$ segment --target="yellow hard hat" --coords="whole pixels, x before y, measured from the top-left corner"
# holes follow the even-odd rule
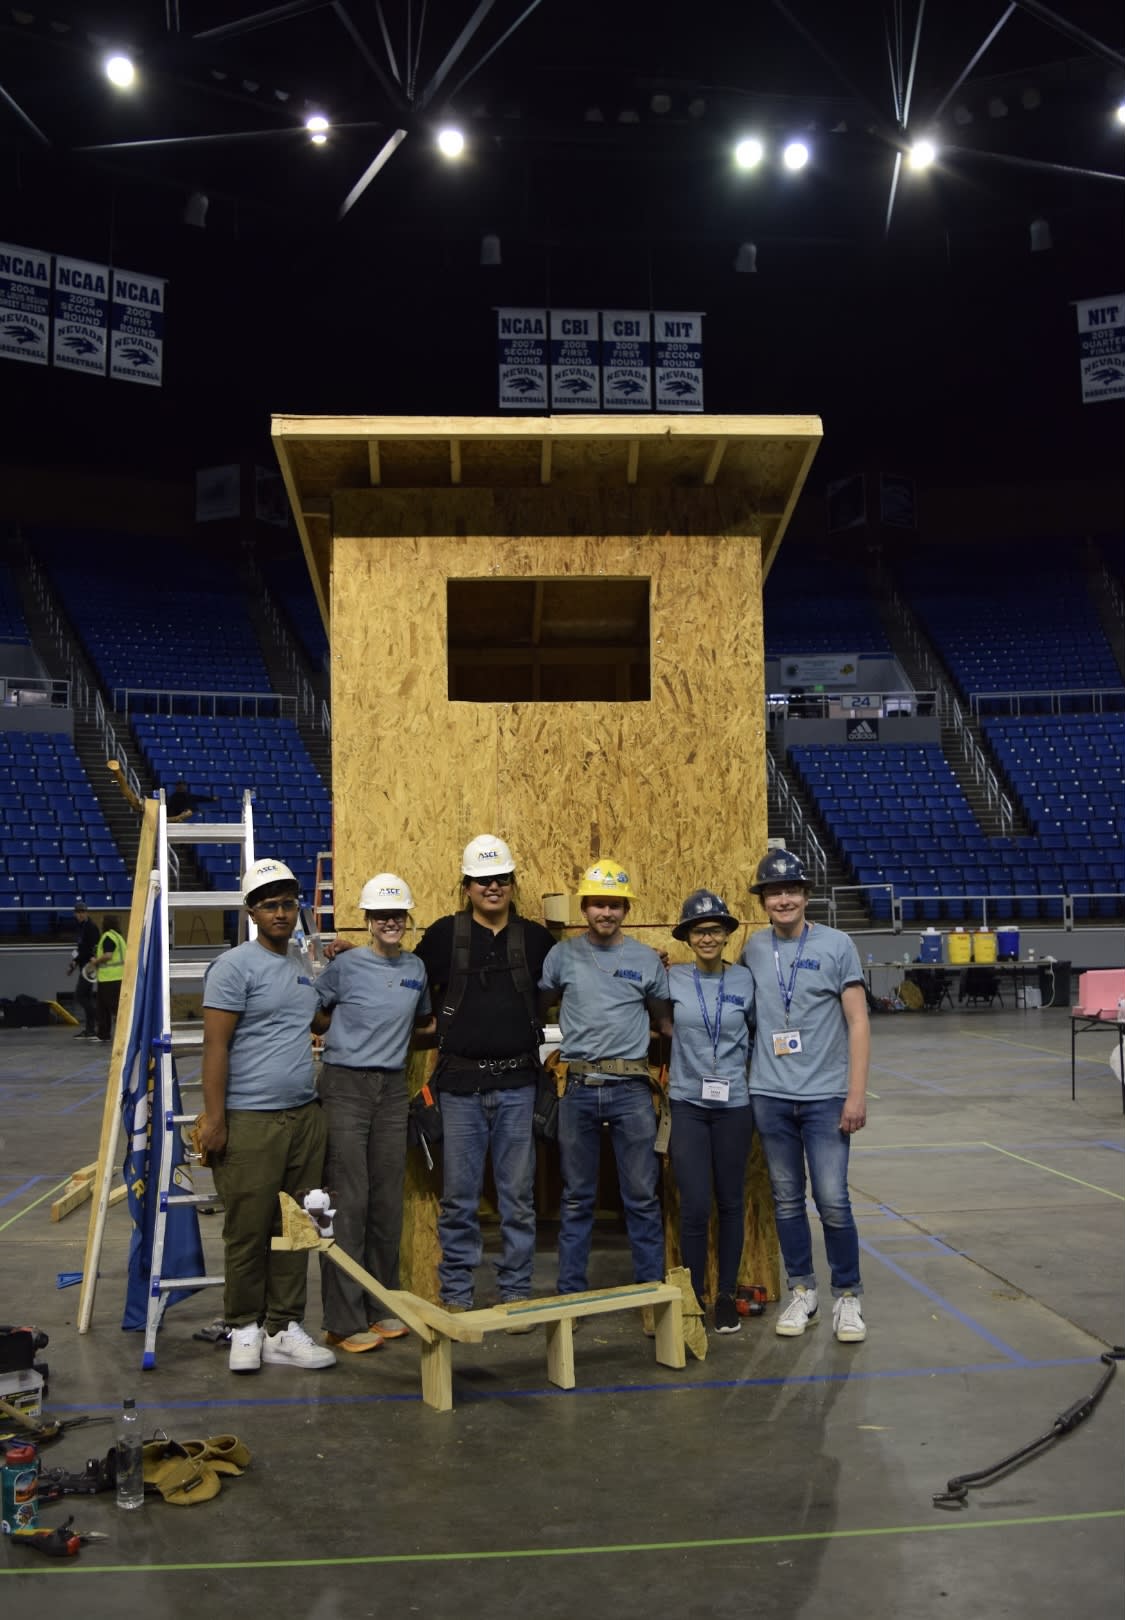
[[[631,886],[628,872],[613,861],[602,860],[587,869],[580,881],[577,891],[578,898],[590,897],[636,899],[636,895]]]

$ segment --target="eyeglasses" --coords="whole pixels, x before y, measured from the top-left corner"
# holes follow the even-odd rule
[[[483,889],[495,885],[502,887],[510,887],[514,882],[514,873],[493,874],[485,878],[474,878],[470,880],[474,885]]]
[[[286,913],[297,913],[299,906],[296,898],[273,898],[258,901],[253,903],[252,908],[267,912]]]
[[[710,926],[690,929],[689,940],[721,939],[726,937],[726,930],[719,927]]]

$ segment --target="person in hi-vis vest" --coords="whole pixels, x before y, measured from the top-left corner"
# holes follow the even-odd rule
[[[102,930],[93,962],[97,970],[96,1015],[96,1040],[103,1042],[110,1040],[119,1002],[127,948],[125,939],[118,929],[118,919],[114,914],[103,917]]]

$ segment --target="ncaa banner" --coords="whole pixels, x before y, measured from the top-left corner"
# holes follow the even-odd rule
[[[1076,306],[1080,339],[1080,372],[1083,404],[1125,398],[1125,294],[1078,302]]]
[[[51,273],[51,254],[0,242],[0,355],[27,363],[47,365],[50,323]]]
[[[602,313],[602,397],[604,410],[645,411],[652,409],[651,316],[648,311],[609,310]]]
[[[54,291],[52,305],[52,358],[54,367],[104,376],[106,372],[110,275],[108,266],[56,255]]]
[[[166,280],[114,268],[112,275],[112,304],[109,372],[111,377],[159,387],[162,382]]]
[[[600,404],[599,317],[597,310],[552,310],[550,315],[551,407],[553,411],[576,411],[597,410]]]
[[[657,411],[703,412],[702,315],[657,311],[653,317],[655,377],[655,407]]]
[[[499,406],[500,410],[547,411],[548,405],[547,336],[548,326],[546,309],[498,308],[497,315]]]

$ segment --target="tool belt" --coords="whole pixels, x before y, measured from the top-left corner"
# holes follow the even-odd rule
[[[475,1058],[446,1053],[441,1053],[438,1064],[438,1073],[447,1072],[462,1074],[469,1073],[478,1073],[482,1076],[524,1069],[538,1070],[540,1066],[538,1052],[529,1051],[509,1058]]]
[[[633,1078],[649,1080],[650,1073],[647,1061],[640,1059],[609,1058],[604,1060],[586,1061],[566,1060],[568,1075],[587,1085],[599,1086],[607,1082],[605,1078],[626,1079]]]

